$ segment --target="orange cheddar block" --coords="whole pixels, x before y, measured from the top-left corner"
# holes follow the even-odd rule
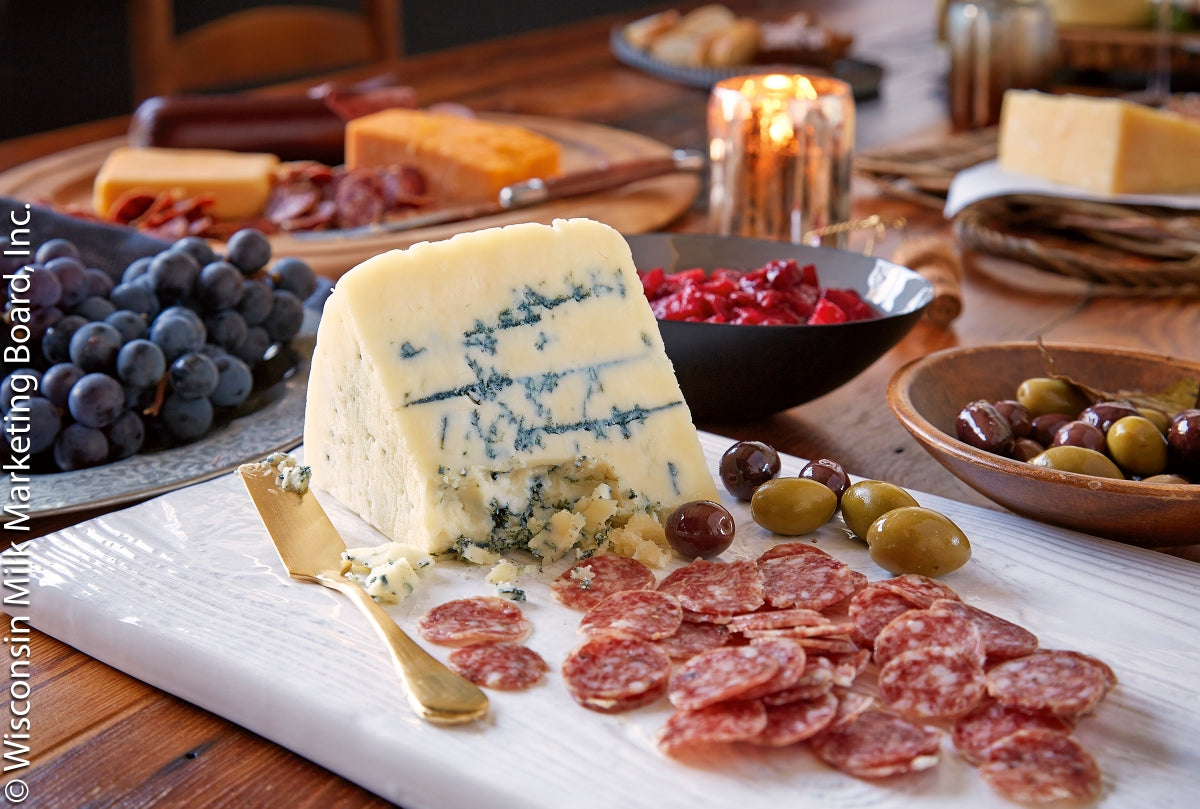
[[[376,168],[395,165],[415,168],[425,177],[427,195],[440,201],[493,199],[504,186],[527,179],[558,175],[561,170],[561,148],[554,140],[519,126],[452,115],[396,108],[352,119],[346,124],[345,152],[347,168]]]
[[[98,216],[108,214],[114,202],[126,192],[137,190],[155,194],[169,192],[183,198],[207,195],[213,197],[213,204],[205,211],[216,219],[233,220],[251,218],[262,215],[280,160],[273,154],[227,152],[221,150],[123,147],[115,150],[106,158],[93,184],[93,206]]]

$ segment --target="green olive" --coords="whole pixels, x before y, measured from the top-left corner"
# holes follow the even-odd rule
[[[961,568],[971,557],[971,546],[966,536],[956,524],[941,513],[922,507],[902,507],[888,511],[873,522],[867,532],[866,540],[870,549],[869,555],[876,564],[894,574],[916,574],[932,577],[940,576]]]
[[[1170,416],[1163,411],[1152,407],[1138,407],[1137,409],[1142,416],[1148,419],[1165,435],[1169,427],[1170,421]]]
[[[876,519],[892,509],[919,505],[913,496],[898,486],[887,482],[874,480],[864,480],[853,484],[843,494],[841,500],[842,516],[848,528],[858,537],[865,540],[869,528]]]
[[[1017,401],[1027,409],[1033,417],[1053,413],[1060,413],[1074,417],[1091,403],[1073,386],[1061,379],[1038,377],[1025,379],[1019,386],[1016,395]]]
[[[1174,474],[1159,474],[1143,478],[1141,482],[1162,485],[1189,485],[1190,481],[1186,478],[1180,475]]]
[[[805,534],[815,530],[828,522],[836,511],[838,500],[836,494],[828,487],[812,479],[792,478],[776,478],[767,481],[758,486],[751,499],[751,513],[755,522],[767,530],[779,535],[794,536]]]
[[[1119,468],[1128,474],[1141,477],[1159,474],[1165,471],[1167,464],[1167,441],[1165,436],[1150,419],[1140,416],[1128,416],[1113,422],[1106,434],[1106,446],[1109,455]]]
[[[1078,446],[1062,445],[1050,448],[1030,459],[1029,464],[1055,470],[1108,478],[1125,479],[1120,470],[1104,453]]]

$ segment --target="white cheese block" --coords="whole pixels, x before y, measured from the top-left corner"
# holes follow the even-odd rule
[[[717,498],[715,485],[625,241],[610,227],[587,220],[559,220],[552,225],[524,224],[458,235],[444,242],[424,243],[371,258],[342,277],[325,305],[312,364],[305,423],[305,456],[312,469],[312,484],[337,496],[387,536],[436,554],[452,552],[477,563],[494,563],[502,552],[526,549],[549,561],[575,547],[581,553],[610,548],[608,535],[638,513],[661,517],[685,501]]]

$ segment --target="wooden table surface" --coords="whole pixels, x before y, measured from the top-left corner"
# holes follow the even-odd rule
[[[18,777],[28,786],[30,806],[330,807],[391,805],[360,788],[235,725],[118,672],[36,631],[30,649],[32,725],[31,768],[3,776],[6,783]],[[964,312],[947,330],[923,322],[895,348],[854,381],[814,402],[756,422],[701,424],[701,428],[738,438],[757,438],[800,457],[832,456],[854,474],[886,479],[905,487],[995,508],[929,458],[891,416],[884,395],[887,380],[904,362],[942,348],[1010,340],[1078,341],[1138,348],[1200,360],[1200,299],[1134,299],[1093,296],[1084,291],[1052,295],[1023,292],[969,271],[963,287]],[[703,148],[706,92],[660,80],[619,64],[608,49],[608,31],[616,21],[637,16],[627,14],[411,58],[393,66],[398,76],[415,87],[421,102],[458,101],[478,110],[573,118],[633,130],[677,147]],[[885,66],[880,98],[859,104],[860,149],[946,129],[942,57],[936,42],[933,0],[810,0],[785,6],[813,8],[826,23],[855,33],[855,55]],[[0,170],[73,145],[123,132],[124,120],[104,121],[0,144]],[[878,195],[870,184],[856,184],[856,212],[908,220],[907,236],[950,233],[939,213]],[[94,515],[84,514],[36,521],[30,534],[4,536],[5,542],[37,536]],[[705,203],[701,198],[672,228],[703,232]],[[901,237],[892,232],[875,252],[888,256]]]

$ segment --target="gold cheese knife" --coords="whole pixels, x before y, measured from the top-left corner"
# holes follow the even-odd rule
[[[488,709],[488,698],[477,686],[451,671],[416,644],[358,584],[343,577],[341,555],[346,546],[317,500],[311,493],[301,494],[278,486],[278,469],[267,463],[241,465],[238,471],[257,509],[290,576],[298,580],[320,584],[339,591],[352,600],[369,620],[387,647],[405,688],[411,706],[423,718],[433,723],[453,724],[469,722],[484,716]]]

